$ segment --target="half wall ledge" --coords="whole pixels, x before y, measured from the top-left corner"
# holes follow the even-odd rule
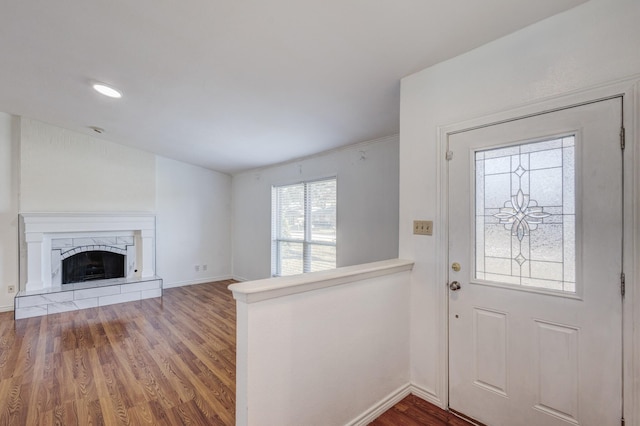
[[[228,287],[233,293],[234,299],[246,303],[252,303],[325,288],[381,276],[389,275],[404,271],[412,270],[415,261],[400,259],[392,259],[363,264],[337,268],[336,269],[282,277],[277,277],[232,284]]]

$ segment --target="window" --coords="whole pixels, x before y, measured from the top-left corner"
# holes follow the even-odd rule
[[[336,178],[332,178],[276,187],[272,187],[272,276],[283,276],[336,268],[336,199],[337,187]]]
[[[570,136],[539,142],[535,142],[476,152],[476,278],[502,283],[575,292],[575,265],[576,259],[575,224],[575,136]]]

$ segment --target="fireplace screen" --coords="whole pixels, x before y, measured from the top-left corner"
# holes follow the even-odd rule
[[[106,251],[86,251],[74,255],[67,258],[62,261],[62,284],[74,283],[95,280],[115,278],[120,278],[125,276],[125,255]]]

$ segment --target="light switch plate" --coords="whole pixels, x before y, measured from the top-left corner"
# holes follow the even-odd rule
[[[420,235],[432,235],[433,233],[433,221],[421,220],[414,220],[413,223],[413,234]]]

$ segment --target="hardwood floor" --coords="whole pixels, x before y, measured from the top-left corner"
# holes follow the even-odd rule
[[[235,303],[227,287],[233,280],[168,289],[159,298],[13,321],[13,312],[0,313],[0,426],[9,425],[235,425]],[[375,426],[446,425],[460,426],[468,424],[414,396],[409,396],[371,423]]]
[[[212,283],[164,290],[164,297],[67,313],[14,321],[12,312],[0,313],[0,425],[177,425],[184,424],[207,425],[233,425],[235,417],[235,303],[226,287],[233,281]]]
[[[470,426],[472,424],[463,420],[448,412],[441,409],[436,406],[413,395],[409,395],[370,424],[370,426]]]

